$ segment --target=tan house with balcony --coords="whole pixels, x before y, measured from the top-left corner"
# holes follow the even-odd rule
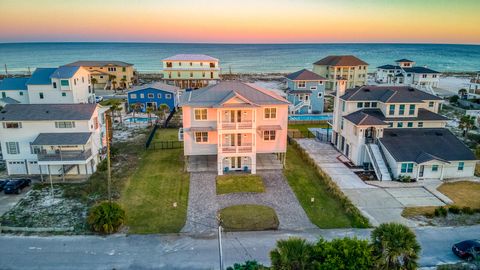
[[[182,97],[180,105],[183,111],[184,153],[187,159],[196,158],[204,158],[216,161],[216,170],[219,175],[233,171],[241,171],[255,174],[258,168],[259,160],[271,160],[272,156],[282,165],[285,157],[287,142],[288,101],[272,92],[252,84],[230,81],[226,81],[195,91],[187,91]]]
[[[203,54],[179,54],[164,59],[162,60],[163,68],[162,72],[164,81],[169,84],[179,87],[182,89],[198,89],[215,83],[220,79],[219,74],[220,74],[219,59]]]
[[[128,63],[120,61],[83,61],[78,61],[65,65],[68,66],[79,66],[85,69],[90,72],[90,77],[95,79],[97,83],[93,84],[95,89],[127,89],[131,88],[133,84],[137,83],[137,75],[135,70],[133,64]]]
[[[347,88],[351,88],[357,86],[361,86],[367,83],[368,68],[369,64],[358,58],[352,55],[331,55],[333,56],[328,56],[318,61],[313,64],[313,72],[327,79],[326,90],[335,90],[339,80],[346,80]]]

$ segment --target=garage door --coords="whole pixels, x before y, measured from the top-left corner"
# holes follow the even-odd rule
[[[27,174],[25,163],[24,161],[9,161],[7,164],[8,173],[9,175],[20,174]]]
[[[28,170],[29,174],[34,175],[40,174],[40,169],[38,164],[37,161],[28,161]]]

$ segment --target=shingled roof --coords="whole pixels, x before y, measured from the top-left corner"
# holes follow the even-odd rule
[[[204,54],[178,54],[163,59],[162,61],[218,61],[218,59]]]
[[[121,61],[107,61],[99,60],[101,61],[95,60],[82,60],[64,65],[67,66],[77,66],[96,67],[113,66],[117,66],[124,67],[133,66],[133,64]]]
[[[4,78],[3,81],[0,81],[0,90],[27,90],[27,84],[26,86],[27,81],[31,78],[26,77],[22,77],[20,78]]]
[[[389,125],[376,117],[368,114],[363,111],[364,110],[359,110],[343,117],[349,121],[358,126],[365,125],[371,126],[382,125],[387,126]]]
[[[378,101],[386,103],[419,103],[428,100],[443,100],[438,97],[415,88],[407,86],[380,86],[368,85],[366,86],[356,87],[351,89],[347,89],[344,94],[340,98],[344,100],[351,101]]]
[[[214,107],[218,106],[229,99],[237,96],[255,105],[275,105],[288,104],[289,102],[282,97],[266,89],[264,89],[253,84],[249,84],[236,81],[223,81],[216,84],[200,89],[184,93],[181,98],[180,106],[191,106]]]
[[[412,73],[429,74],[435,74],[440,73],[440,72],[424,67],[412,67],[408,68],[404,67],[403,70],[408,73]]]
[[[314,65],[318,65],[339,66],[354,66],[363,65],[367,65],[369,64],[360,59],[352,55],[332,55],[324,58],[314,63]]]
[[[313,72],[306,69],[303,69],[301,70],[287,75],[286,78],[292,80],[315,81],[322,81],[327,80],[327,79]]]
[[[402,58],[404,59],[400,59],[395,61],[396,63],[405,62],[413,63],[414,61],[408,59]]]
[[[476,160],[475,156],[469,148],[447,129],[443,128],[411,128],[407,129],[384,129],[383,138],[379,138],[380,141],[397,162],[412,162],[421,163],[435,159],[442,161],[451,161]]]
[[[36,138],[31,144],[34,145],[83,145],[87,143],[90,138],[92,133],[88,132],[72,132],[68,133],[40,133]]]
[[[97,106],[96,104],[7,104],[0,113],[0,121],[41,121],[64,120],[90,120]]]
[[[362,109],[361,111],[364,113],[377,118],[382,121],[437,121],[445,121],[449,120],[449,119],[439,114],[435,113],[423,108],[418,108],[418,112],[416,117],[409,116],[399,117],[386,117],[380,109],[375,109],[371,108],[373,109]]]

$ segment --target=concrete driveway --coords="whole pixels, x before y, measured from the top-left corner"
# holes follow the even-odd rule
[[[14,206],[23,198],[24,198],[30,189],[30,187],[26,187],[28,188],[24,188],[20,194],[4,194],[2,190],[2,192],[0,192],[0,216],[1,216],[11,209]]]

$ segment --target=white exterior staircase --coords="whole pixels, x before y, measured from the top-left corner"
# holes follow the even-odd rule
[[[290,110],[291,112],[295,112],[299,110],[300,109],[305,106],[309,106],[310,105],[310,101],[309,100],[307,101],[303,100],[301,101],[295,105],[291,105],[290,108]]]
[[[374,144],[368,144],[366,145],[367,149],[367,152],[372,163],[374,168],[375,173],[380,181],[390,181],[392,180],[387,166],[384,160],[380,149],[378,145]]]

